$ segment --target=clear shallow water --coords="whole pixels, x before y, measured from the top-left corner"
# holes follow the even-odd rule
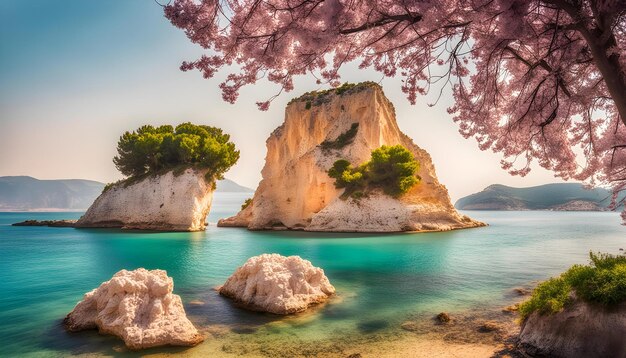
[[[29,219],[77,218],[82,213],[0,213],[0,355],[62,356],[79,353],[94,353],[110,355],[135,355],[129,352],[119,353],[112,349],[120,345],[120,341],[92,333],[66,334],[60,325],[62,319],[85,294],[120,270],[140,267],[166,269],[175,282],[174,291],[182,297],[189,315],[194,322],[212,332],[219,330],[205,345],[224,341],[223,352],[228,341],[241,336],[250,341],[271,336],[279,345],[282,338],[298,342],[322,342],[339,337],[365,336],[396,329],[407,317],[506,305],[516,299],[510,289],[555,275],[575,263],[586,263],[589,250],[618,253],[619,248],[626,248],[626,230],[615,213],[579,212],[489,212],[471,211],[469,216],[490,223],[489,227],[440,233],[378,235],[287,232],[251,232],[243,229],[210,227],[202,233],[148,233],[113,230],[34,227],[10,227],[11,223]],[[262,253],[297,254],[323,268],[338,292],[338,297],[330,303],[296,319],[280,319],[271,315],[248,312],[232,306],[229,301],[218,296],[212,288],[220,284],[248,258]],[[223,194],[215,198],[209,223],[236,212],[248,194]],[[202,345],[184,352],[191,354],[202,351]],[[151,353],[181,351],[169,349],[155,349]],[[189,304],[197,299],[205,304]]]

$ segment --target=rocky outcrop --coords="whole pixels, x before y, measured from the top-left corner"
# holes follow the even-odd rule
[[[172,231],[197,231],[204,230],[206,226],[206,217],[210,209],[214,187],[205,180],[205,170],[186,169],[181,173],[172,171],[159,175],[150,176],[138,181],[130,182],[121,182],[104,191],[94,202],[84,215],[76,222],[75,227],[96,227]]]
[[[100,333],[114,335],[123,339],[127,347],[131,349],[140,349],[165,345],[182,346],[192,346],[202,342],[203,338],[186,316],[180,297],[173,294],[173,281],[164,270],[148,270],[141,268],[133,271],[122,270],[116,273],[111,280],[104,282],[97,288],[85,294],[83,298],[67,316],[64,321],[66,329],[73,332],[89,329],[98,329]]]
[[[36,220],[27,220],[17,223],[13,223],[12,226],[37,226],[60,227],[75,227],[76,223],[76,220],[40,220],[42,221]]]
[[[560,312],[550,315],[541,315],[536,312],[531,314],[523,323],[519,338],[519,345],[522,350],[533,356],[566,357],[607,357],[626,358],[626,302],[614,308],[607,308],[588,304],[576,299],[573,303]]]
[[[597,204],[598,203],[582,200],[573,200],[566,203],[560,205],[554,206],[549,208],[549,210],[558,211],[600,211],[605,210]]]
[[[252,204],[235,216],[218,222],[218,226],[243,226],[253,230],[274,229],[290,229],[316,231],[350,231],[379,232],[408,231],[438,231],[480,226],[485,225],[458,213],[452,205],[446,188],[438,182],[430,155],[413,143],[411,139],[400,131],[396,122],[394,108],[378,85],[365,83],[344,91],[332,91],[324,95],[307,95],[290,103],[285,110],[285,122],[273,132],[267,141],[266,164],[262,171],[263,178],[255,193]],[[421,179],[410,191],[397,199],[373,191],[368,197],[357,200],[339,198],[344,190],[335,188],[333,179],[327,175],[327,171],[337,159],[345,159],[356,165],[369,161],[373,150],[382,146],[401,144],[412,152],[420,167],[418,174]],[[356,126],[356,133],[351,139],[342,141],[350,131]]]
[[[239,304],[248,309],[279,314],[290,314],[303,311],[309,307],[327,300],[335,292],[335,288],[331,285],[322,268],[314,267],[310,261],[302,259],[298,256],[291,256],[287,257],[276,254],[265,254],[248,259],[245,264],[236,270],[219,289],[220,294],[233,299]]]

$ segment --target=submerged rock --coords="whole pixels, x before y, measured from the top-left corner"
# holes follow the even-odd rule
[[[560,312],[549,315],[541,315],[536,312],[531,314],[523,323],[519,337],[519,347],[530,355],[537,356],[564,357],[626,357],[626,302],[611,308],[607,308],[589,304],[577,299]]]
[[[302,259],[298,256],[291,256],[287,257],[276,254],[263,254],[249,259],[230,276],[223,286],[218,289],[220,294],[233,299],[238,303],[251,310],[269,312],[277,314],[289,314],[303,311],[312,305],[320,303],[326,300],[335,293],[335,289],[331,284],[321,268],[314,267],[310,261]]]
[[[206,217],[210,210],[214,188],[212,183],[206,182],[204,170],[186,169],[180,174],[172,170],[160,175],[154,175],[135,182],[122,182],[115,184],[99,196],[83,216],[76,222],[75,227],[115,228],[149,230],[176,231],[200,231],[206,228]]]
[[[445,312],[440,312],[435,318],[438,323],[445,324],[450,322],[451,320],[451,318],[449,314]]]
[[[499,331],[502,330],[502,325],[497,322],[493,321],[489,320],[491,321],[485,321],[481,323],[478,327],[478,331],[483,333]]]
[[[178,295],[173,294],[173,281],[164,270],[148,270],[141,268],[133,271],[121,270],[114,275],[111,280],[104,282],[97,288],[85,294],[84,297],[66,317],[64,323],[67,330],[72,332],[90,329],[98,329],[100,333],[114,335],[122,338],[129,349],[140,349],[165,345],[180,346],[192,346],[200,343],[203,339],[191,322],[187,319],[181,299]]]
[[[372,232],[426,231],[439,231],[473,227],[485,225],[458,213],[452,205],[446,188],[438,182],[430,155],[413,143],[411,139],[401,132],[396,122],[394,107],[385,96],[380,86],[364,82],[344,91],[333,91],[317,96],[306,95],[291,102],[285,109],[285,122],[273,132],[267,141],[266,163],[262,171],[263,178],[254,195],[252,203],[235,216],[218,222],[218,226],[240,226],[255,230],[285,230]],[[356,166],[370,160],[372,151],[384,145],[399,145],[408,149],[420,164],[418,172],[421,181],[398,199],[376,192],[370,192],[356,199],[340,197],[345,190],[334,188],[335,180],[326,174],[336,160],[345,159]]]

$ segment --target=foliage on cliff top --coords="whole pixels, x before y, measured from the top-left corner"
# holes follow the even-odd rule
[[[330,100],[331,95],[335,94],[341,96],[348,94],[357,93],[368,88],[381,88],[379,84],[371,81],[356,83],[356,84],[347,82],[338,87],[325,90],[307,92],[301,96],[291,99],[288,103],[288,105],[296,102],[307,102],[308,109],[312,106],[318,106]]]
[[[590,252],[590,265],[575,265],[559,276],[541,283],[535,289],[530,299],[522,303],[518,309],[522,320],[526,319],[531,313],[549,314],[558,312],[572,302],[571,291],[575,292],[576,296],[587,302],[596,303],[607,306],[613,305],[626,301],[626,256],[605,254]]]
[[[145,125],[132,132],[127,131],[120,137],[117,147],[118,154],[113,160],[118,170],[123,174],[131,178],[141,177],[148,174],[155,174],[169,170],[178,170],[188,168],[207,169],[206,179],[210,182],[223,178],[223,174],[239,160],[239,152],[233,143],[229,141],[230,136],[218,128],[202,125],[197,125],[187,122],[174,127],[170,125],[164,125],[157,127]]]
[[[328,175],[332,178],[336,179],[335,184],[336,188],[345,188],[344,196],[362,196],[364,190],[369,190],[379,188],[383,190],[387,195],[397,197],[405,193],[419,181],[416,173],[419,168],[419,162],[417,162],[410,151],[401,145],[389,146],[384,145],[379,148],[372,151],[371,160],[356,167],[353,167],[350,162],[344,159],[337,160],[328,171]]]

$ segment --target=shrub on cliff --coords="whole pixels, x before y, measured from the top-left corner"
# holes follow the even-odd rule
[[[113,160],[118,170],[123,174],[129,177],[137,177],[147,174],[183,167],[191,167],[208,170],[206,177],[211,182],[223,178],[223,173],[236,163],[239,158],[239,152],[233,143],[229,141],[230,136],[223,133],[221,129],[203,125],[195,125],[191,123],[183,123],[175,127],[168,125],[156,127],[145,125],[132,132],[125,132],[118,141],[117,150],[118,154]]]
[[[245,209],[253,203],[253,199],[251,198],[247,198],[241,206],[241,210],[243,210]]]
[[[336,188],[345,188],[344,196],[366,189],[371,189],[380,188],[388,195],[396,197],[405,193],[414,185],[419,181],[416,173],[419,168],[419,164],[414,158],[411,152],[401,145],[389,146],[382,146],[372,152],[371,160],[357,167],[353,167],[346,159],[337,160],[328,171],[328,175],[332,178],[336,179],[335,184]]]
[[[522,320],[527,318],[533,312],[544,314],[556,313],[566,307],[571,301],[573,297],[569,294],[573,291],[581,300],[608,306],[626,301],[626,256],[618,256],[607,254],[595,254],[590,251],[590,265],[575,265],[559,276],[548,280],[538,285],[530,299],[522,303],[518,309]]]
[[[331,141],[325,140],[320,144],[321,148],[326,150],[333,149],[340,149],[351,143],[356,135],[359,127],[359,123],[353,123],[350,128],[345,132],[341,133],[335,140]]]

